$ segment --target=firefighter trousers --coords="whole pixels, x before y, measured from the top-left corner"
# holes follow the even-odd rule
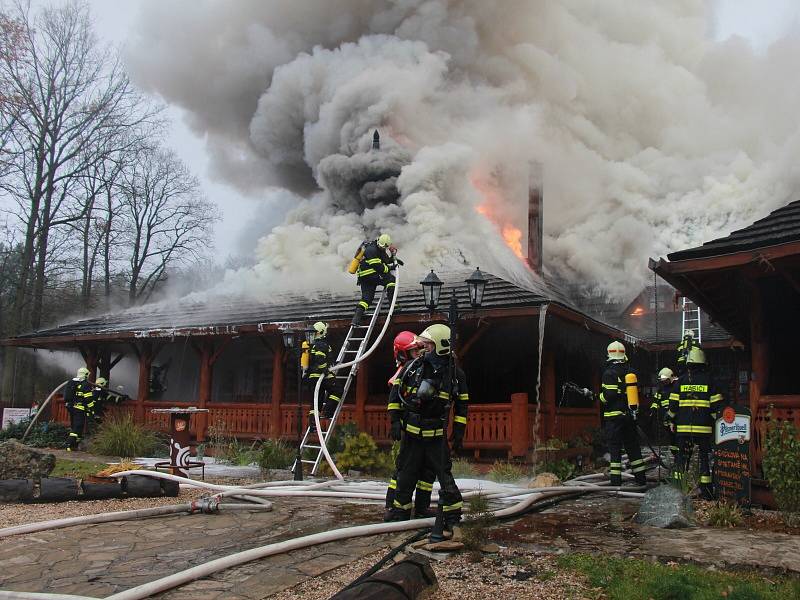
[[[68,448],[72,450],[77,448],[83,436],[86,423],[86,411],[73,407],[69,409],[70,419],[70,430],[68,442]]]
[[[365,312],[373,302],[378,285],[383,285],[386,289],[389,301],[393,296],[395,287],[395,277],[392,273],[388,273],[379,278],[362,280],[359,284],[361,291],[361,299],[357,305],[353,321],[353,325],[358,325]]]
[[[421,473],[420,478],[417,482],[414,498],[414,517],[425,516],[430,506],[431,497],[434,483],[436,479],[436,473],[428,468],[424,468]],[[391,478],[387,489],[385,505],[387,509],[392,509],[397,487],[397,481],[398,473],[402,464],[406,461],[404,454],[408,447],[408,444],[401,444],[400,450],[395,462],[395,471]]]
[[[711,434],[696,434],[692,435],[681,435],[677,436],[678,454],[675,461],[673,476],[676,485],[682,488],[688,471],[692,453],[695,444],[698,448],[698,454],[701,493],[704,499],[709,500],[713,499],[713,487],[710,466],[710,457],[712,445]]]
[[[453,477],[449,447],[443,435],[424,438],[404,433],[398,458],[397,486],[391,512],[394,520],[408,519],[413,505],[412,496],[415,488],[426,472],[434,472],[440,481],[439,504],[444,513],[446,523],[451,524],[457,523],[461,519],[462,497]]]
[[[334,377],[325,377],[320,387],[320,392],[317,398],[317,409],[321,409],[321,416],[328,418],[332,418],[337,406],[341,401],[342,386],[339,381]],[[312,392],[317,383],[317,378],[310,377],[309,381],[312,388]],[[314,415],[314,408],[308,413]]]
[[[641,450],[635,424],[632,419],[626,416],[605,419],[604,431],[610,455],[610,464],[609,473],[612,486],[620,486],[622,482],[622,454],[623,446],[627,454],[629,463],[637,484],[642,485],[646,484],[646,466],[642,457]]]

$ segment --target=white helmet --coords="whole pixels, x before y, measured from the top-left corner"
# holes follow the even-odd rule
[[[324,322],[319,321],[314,323],[313,328],[316,333],[316,337],[324,337],[327,333],[328,328],[328,324]]]
[[[90,373],[89,369],[85,367],[82,367],[77,370],[77,378],[81,380],[83,380],[87,379]]]
[[[618,341],[614,341],[608,345],[607,349],[608,361],[627,361],[626,351],[625,347],[622,343]]]
[[[686,359],[687,364],[699,364],[706,365],[706,359],[704,351],[700,347],[695,346],[690,349]]]
[[[389,234],[383,233],[377,239],[377,245],[382,248],[388,248],[391,243],[391,238]]]
[[[663,382],[670,380],[675,376],[673,372],[670,368],[666,367],[660,370],[658,374],[658,379]]]

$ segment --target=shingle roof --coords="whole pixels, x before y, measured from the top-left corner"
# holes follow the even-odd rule
[[[672,253],[667,256],[670,261],[676,261],[728,254],[791,242],[800,241],[800,199],[778,209],[747,227],[732,233],[725,237],[716,239],[705,243],[701,246]]]
[[[655,313],[649,313],[636,316],[630,315],[624,315],[608,321],[614,326],[652,344],[661,345],[676,345],[680,342],[682,330],[681,312],[664,312],[658,314],[657,320]],[[732,336],[722,327],[712,322],[707,314],[701,311],[701,337],[703,343],[722,342],[732,341]]]

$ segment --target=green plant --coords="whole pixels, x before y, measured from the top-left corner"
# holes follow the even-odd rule
[[[394,463],[389,452],[381,452],[371,436],[364,431],[354,436],[346,437],[343,450],[336,455],[336,463],[340,471],[345,472],[355,470],[373,475],[382,476],[388,475],[394,468]]]
[[[567,460],[561,458],[561,460],[545,462],[537,466],[537,472],[547,472],[552,473],[558,477],[562,481],[570,479],[575,473],[576,468],[574,464]]]
[[[567,447],[567,445],[564,441],[559,438],[554,437],[547,440],[544,446],[545,448],[558,450],[563,449]]]
[[[135,423],[129,414],[110,417],[101,423],[96,433],[91,440],[90,445],[92,452],[103,455],[126,457],[149,456],[163,450],[161,442],[155,432],[147,429]]]
[[[496,461],[492,466],[489,472],[489,478],[494,481],[499,482],[515,482],[525,477],[526,471],[522,466],[514,463],[503,461]]]
[[[800,435],[797,428],[791,421],[776,421],[770,412],[770,422],[767,432],[764,448],[763,469],[766,478],[769,482],[779,509],[784,512],[800,512]]]
[[[469,512],[472,514],[479,514],[488,512],[489,508],[489,501],[487,497],[483,494],[479,493],[469,499]]]
[[[333,457],[346,448],[345,447],[345,443],[348,438],[356,436],[360,433],[357,424],[350,420],[349,422],[338,424],[329,438],[326,443],[328,450]]]
[[[496,521],[495,517],[489,512],[489,503],[488,498],[481,493],[469,499],[469,512],[470,518],[464,521],[461,526],[462,534],[462,542],[467,550],[472,551],[478,551],[489,542],[489,532]]]
[[[108,466],[106,463],[88,461],[57,459],[54,468],[49,477],[66,477],[83,478],[95,475]]]
[[[59,423],[43,421],[37,421],[31,429],[24,442],[28,446],[35,447],[66,448],[68,441],[69,428]],[[9,424],[6,428],[0,430],[0,441],[14,438],[21,441],[23,436],[31,421],[29,418],[16,423]]]
[[[258,450],[256,460],[261,469],[286,469],[292,466],[295,455],[295,450],[284,441],[268,439],[261,446]]]
[[[459,458],[452,461],[452,473],[455,478],[474,478],[478,476],[478,472],[474,464],[466,459]]]
[[[725,502],[717,502],[708,510],[708,524],[714,527],[736,527],[741,525],[744,521],[742,511],[738,505]]]

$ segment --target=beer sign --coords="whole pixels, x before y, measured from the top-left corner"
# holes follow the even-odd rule
[[[751,416],[748,408],[736,405],[729,405],[723,409],[721,415],[715,422],[715,439],[713,479],[718,499],[743,506],[750,506],[750,489],[751,481],[749,447],[751,436]]]

